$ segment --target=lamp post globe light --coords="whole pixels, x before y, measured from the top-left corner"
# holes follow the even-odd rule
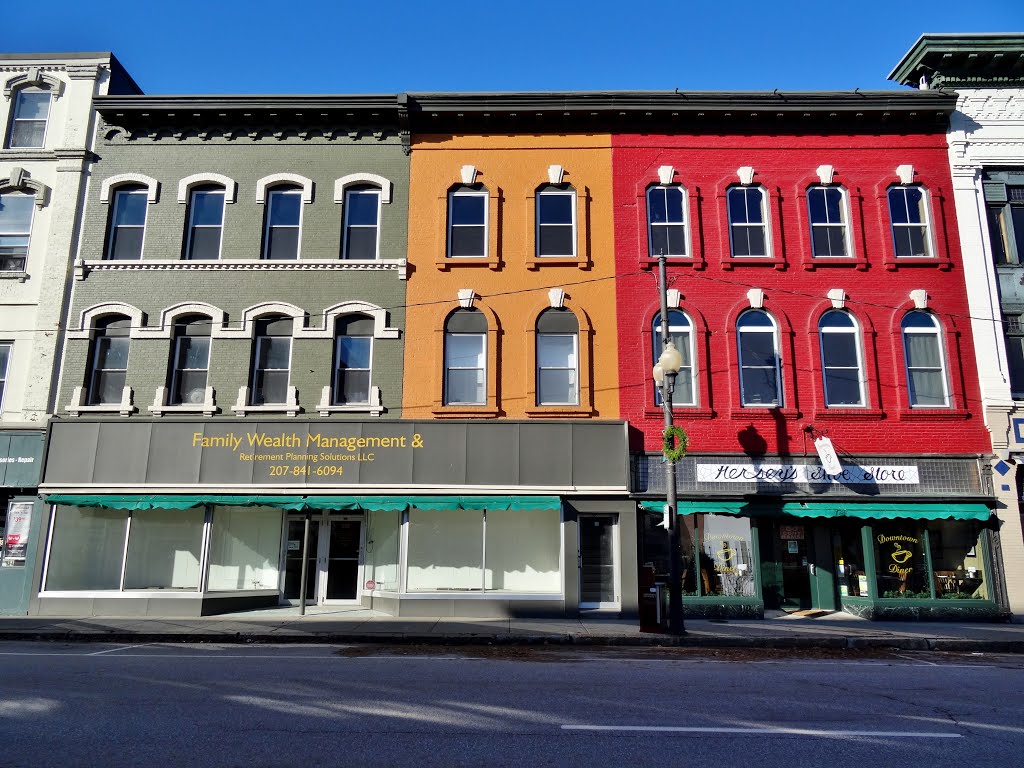
[[[666,511],[668,519],[669,549],[669,613],[668,632],[672,635],[681,635],[685,633],[683,617],[682,594],[682,563],[680,543],[680,524],[677,513],[676,460],[666,452],[665,460],[666,476]],[[666,263],[666,258],[663,254],[658,257],[661,314],[660,318],[661,354],[653,369],[653,377],[661,390],[666,436],[673,425],[672,399],[675,379],[682,365],[682,356],[669,336]]]

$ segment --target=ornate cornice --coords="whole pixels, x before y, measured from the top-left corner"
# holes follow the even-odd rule
[[[268,261],[246,260],[193,261],[175,260],[93,261],[78,260],[75,264],[75,280],[83,280],[90,272],[162,271],[190,271],[213,272],[238,271],[247,272],[278,271],[355,272],[397,272],[399,279],[406,280],[408,276],[408,262],[404,259],[384,259],[369,261],[341,260],[327,260]]]
[[[961,93],[958,105],[958,110],[972,119],[987,122],[1001,122],[1024,121],[1024,92],[1015,89],[1009,90],[985,91],[970,93]]]

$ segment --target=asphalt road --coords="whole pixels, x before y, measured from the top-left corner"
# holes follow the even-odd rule
[[[0,643],[0,766],[245,766],[404,766],[701,766],[912,766],[1019,765],[1024,746],[1024,718],[1021,713],[1024,657],[953,655],[798,656],[745,652],[711,654],[675,649],[460,649],[299,646],[133,646]]]

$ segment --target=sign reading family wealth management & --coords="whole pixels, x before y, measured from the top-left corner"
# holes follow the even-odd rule
[[[696,478],[698,483],[756,483],[779,484],[846,484],[915,485],[920,482],[917,465],[871,465],[867,466],[843,465],[840,473],[830,474],[822,465],[806,464],[737,464],[722,463],[697,465]]]

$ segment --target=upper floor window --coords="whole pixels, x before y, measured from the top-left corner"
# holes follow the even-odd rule
[[[113,405],[121,403],[123,390],[125,386],[129,353],[131,320],[126,316],[112,315],[98,320],[94,330],[92,348],[87,376],[89,405]]]
[[[1024,264],[1024,174],[1014,173],[1015,177],[1021,177],[1018,185],[986,180],[984,186],[991,245],[995,264]]]
[[[273,188],[268,194],[265,218],[263,258],[270,260],[294,260],[298,258],[300,241],[302,212],[302,190],[294,187]]]
[[[1003,309],[1003,326],[1012,398],[1017,399],[1024,399],[1024,317],[1020,314],[1012,314]]]
[[[0,193],[0,271],[8,271],[21,272],[25,271],[33,215],[34,197],[16,192]]]
[[[537,405],[577,405],[579,401],[579,362],[578,347],[579,325],[576,316],[567,309],[549,308],[538,317],[536,325],[536,395]]]
[[[271,316],[255,320],[255,336],[250,406],[286,404],[289,384],[293,321],[291,317]]]
[[[779,349],[779,337],[776,321],[764,310],[749,310],[741,315],[737,322],[737,329],[740,371],[741,402],[743,406],[782,406],[781,367]]]
[[[845,257],[850,255],[846,197],[844,189],[834,186],[817,186],[809,189],[807,194],[811,232],[812,253],[814,257]]]
[[[667,257],[683,257],[687,256],[686,238],[685,192],[680,186],[652,186],[647,191],[649,256],[653,258],[663,255]]]
[[[908,313],[901,324],[903,338],[910,405],[914,407],[945,407],[949,405],[948,382],[940,328],[935,317],[928,312],[916,310]]]
[[[766,257],[769,255],[766,219],[766,194],[763,188],[755,186],[730,187],[727,198],[730,229],[731,251],[732,257]]]
[[[481,187],[459,187],[448,194],[448,258],[467,257],[487,257],[488,235],[487,219],[488,215],[488,191]]]
[[[670,310],[668,314],[668,334],[682,358],[682,363],[674,384],[673,405],[696,406],[695,389],[695,379],[692,326],[689,319],[682,311]],[[663,350],[661,335],[662,326],[660,313],[654,317],[652,329],[652,366],[657,364]],[[662,394],[660,386],[655,385],[655,401],[658,406],[662,405]]]
[[[536,192],[536,256],[541,257],[557,257],[576,258],[576,191],[570,187],[547,185]]]
[[[483,313],[474,309],[459,309],[448,316],[445,325],[444,352],[444,386],[443,401],[445,405],[484,405],[487,401],[486,385],[487,381],[487,323]]]
[[[175,322],[174,331],[173,361],[170,392],[170,405],[203,404],[208,380],[211,330],[212,322],[210,318],[205,316],[192,316]]]
[[[338,318],[336,325],[333,386],[333,406],[366,404],[370,402],[370,395],[372,364],[373,318],[361,314]]]
[[[189,204],[189,221],[186,258],[190,260],[215,260],[220,258],[224,214],[225,192],[223,187],[209,185],[192,188]]]
[[[19,88],[15,93],[11,119],[6,146],[10,148],[40,148],[44,146],[51,101],[51,95],[49,90],[36,87]]]
[[[114,195],[114,203],[111,213],[107,260],[141,260],[148,201],[148,189],[142,186],[133,185],[118,188]]]
[[[818,325],[826,406],[865,406],[863,376],[863,361],[859,329],[855,320],[846,311],[830,310],[823,315]]]
[[[11,342],[0,342],[0,412],[2,414],[3,400],[7,377],[8,375],[7,371],[11,354],[12,346]]]
[[[931,257],[927,193],[923,188],[916,186],[895,186],[888,189],[888,202],[896,257]]]
[[[358,260],[373,260],[378,258],[379,248],[379,231],[381,192],[379,188],[366,186],[351,187],[345,192],[344,213],[344,226],[343,258]]]

